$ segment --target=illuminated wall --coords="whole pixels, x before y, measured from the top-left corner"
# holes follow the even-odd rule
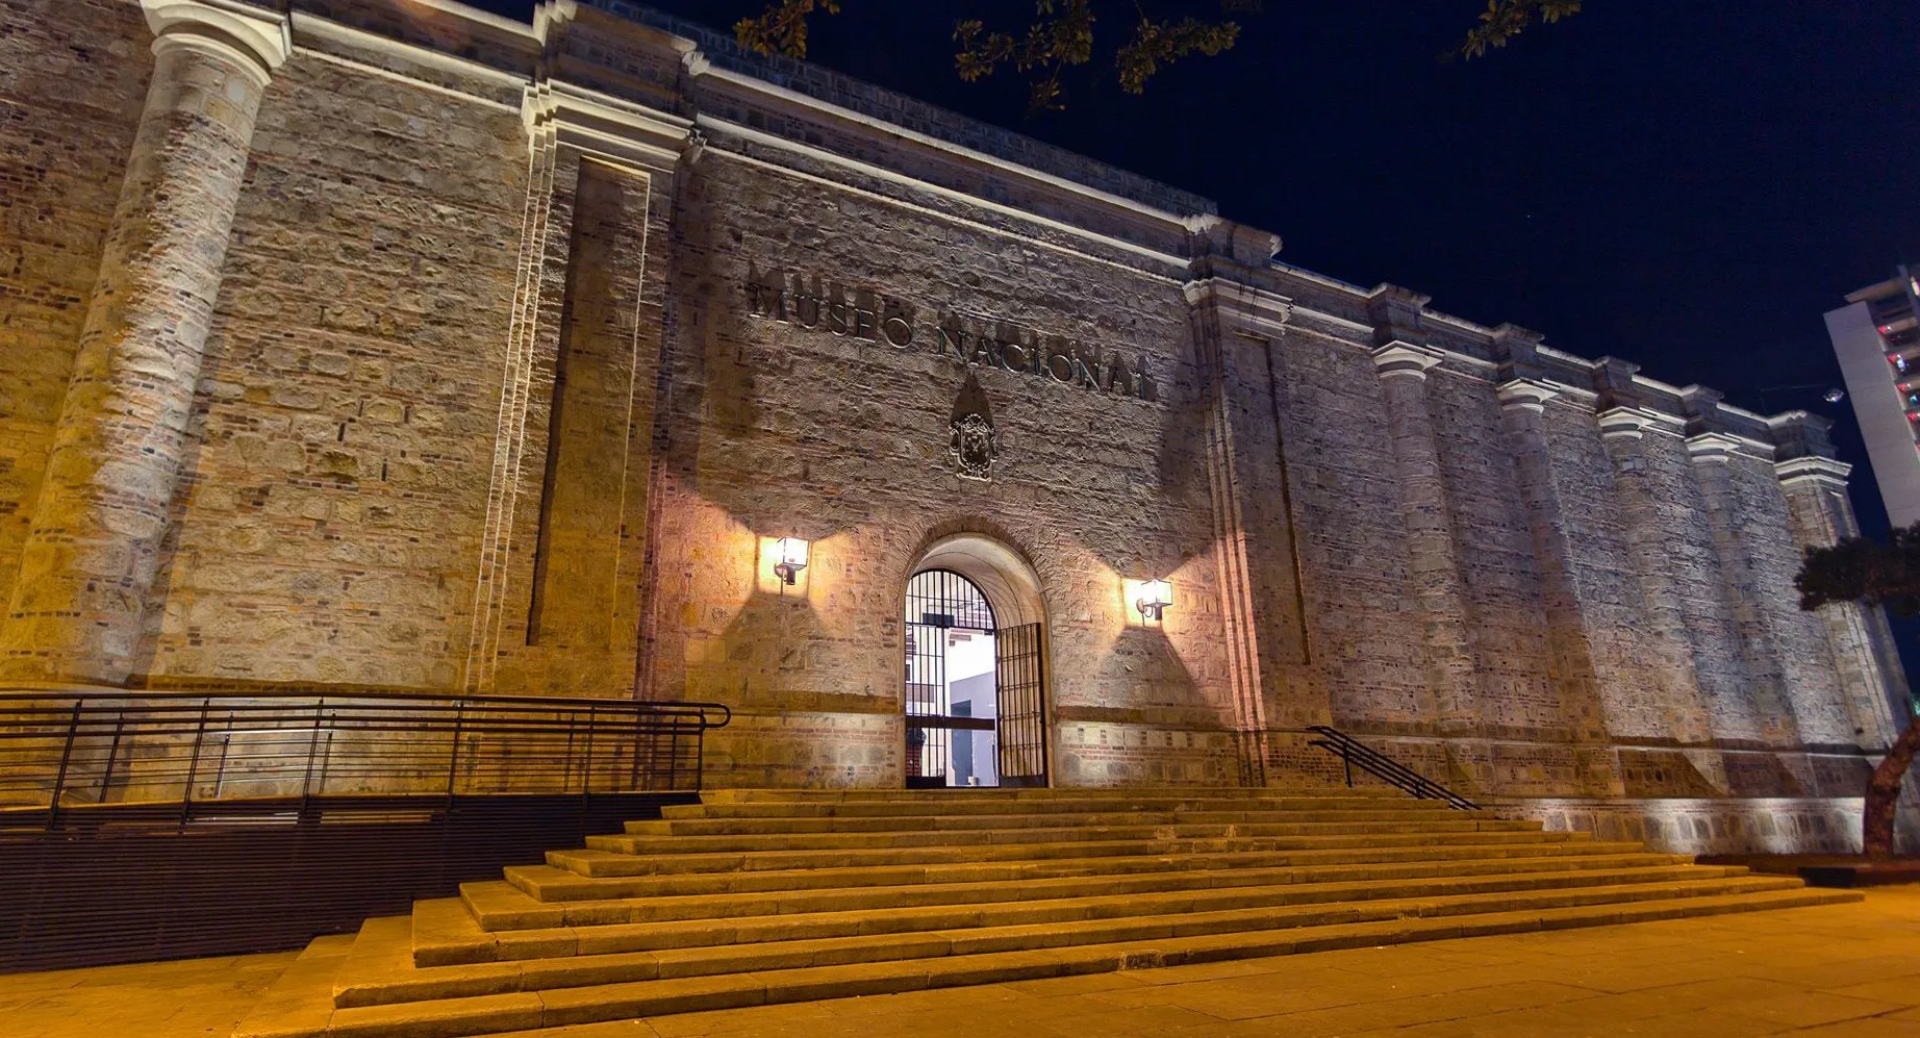
[[[897,785],[903,776],[901,596],[929,549],[964,533],[1025,620],[1043,623],[1052,775],[1059,784],[1334,782],[1335,768],[1300,729],[1333,723],[1472,795],[1616,803],[1851,797],[1890,731],[1886,693],[1905,688],[1876,613],[1801,614],[1789,584],[1801,548],[1853,529],[1840,466],[1817,418],[1742,411],[1714,394],[1551,349],[1537,332],[1450,317],[1408,288],[1352,286],[1278,261],[1278,237],[1221,219],[1210,201],[821,70],[743,55],[725,38],[613,0],[545,7],[533,26],[398,0],[227,8],[185,0],[31,1],[4,12],[9,71],[48,53],[72,91],[24,75],[0,133],[30,173],[1,202],[15,241],[0,257],[0,582],[0,674],[9,685],[524,693],[723,701],[736,721],[709,744],[709,775],[730,784]],[[173,275],[109,230],[122,163],[162,178],[226,177],[188,211],[144,187],[120,202],[125,222],[227,250],[186,280],[182,320],[131,319],[88,293]],[[146,406],[167,442],[153,458],[103,399]],[[780,537],[809,541],[808,563],[791,585],[772,571]],[[1136,607],[1149,580],[1169,581],[1174,603],[1156,620]],[[160,507],[130,527],[115,502],[129,494]],[[96,363],[117,349],[147,357],[152,370]]]

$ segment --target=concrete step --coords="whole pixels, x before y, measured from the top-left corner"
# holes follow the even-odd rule
[[[1122,811],[1350,810],[1355,809],[1445,813],[1449,808],[1441,801],[1342,793],[1226,797],[1214,795],[1145,795],[1086,798],[1019,799],[1005,796],[929,795],[925,797],[878,800],[798,800],[704,801],[698,804],[664,806],[661,815],[668,820],[706,818],[867,817],[987,814],[1075,814]]]
[[[640,855],[627,850],[634,837],[589,837],[587,852],[549,851],[548,863],[593,876],[633,876],[709,872],[743,872],[837,867],[927,864],[958,861],[987,862],[1026,859],[1090,858],[1142,854],[1185,855],[1262,851],[1381,847],[1415,843],[1429,845],[1565,842],[1585,838],[1586,834],[1537,830],[1475,831],[1404,833],[1400,832],[1285,836],[1170,836],[1161,838],[1145,832],[1121,839],[1089,839],[1046,842],[1027,841],[923,846],[714,852]]]
[[[1211,887],[1197,884],[1169,885],[1166,877],[1147,877],[1159,885],[1124,881],[1093,890],[1043,880],[1039,890],[996,891],[973,885],[953,885],[935,903],[911,904],[884,893],[857,898],[822,899],[810,910],[789,910],[778,904],[694,899],[725,915],[699,914],[629,923],[566,926],[489,932],[457,899],[418,903],[413,918],[413,965],[430,966],[784,940],[799,937],[851,936],[979,926],[1020,925],[1247,908],[1510,891],[1529,891],[1747,876],[1744,868],[1665,864],[1570,870],[1549,859],[1532,862],[1537,870],[1472,874],[1434,873],[1421,877],[1302,880],[1282,871],[1274,883]]]
[[[1690,857],[1638,851],[1634,853],[1397,861],[1350,864],[1234,868],[1215,870],[1139,870],[1101,875],[978,882],[930,882],[907,885],[854,885],[733,893],[649,896],[625,900],[542,902],[504,881],[463,884],[461,902],[463,945],[491,944],[493,933],[571,926],[729,918],[749,915],[862,910],[1041,899],[1076,895],[1139,894],[1178,890],[1208,890],[1260,885],[1429,879],[1438,876],[1476,876],[1549,871],[1563,872],[1671,866],[1690,863]],[[491,953],[475,958],[450,957],[421,965],[461,961],[491,961]],[[470,950],[444,952],[448,957],[477,954]],[[452,904],[453,899],[421,905]]]
[[[519,988],[493,993],[370,1006],[315,1005],[313,986],[277,984],[234,1032],[236,1038],[450,1038],[773,1003],[923,989],[1479,935],[1519,932],[1852,901],[1860,897],[1854,892],[1794,888],[1627,901],[1610,901],[1542,908],[1513,906],[1469,914],[1418,911],[1393,918],[1268,929],[1244,929],[1005,951],[765,969],[750,972],[631,981],[562,988]],[[364,952],[370,961],[385,950],[355,942],[334,987],[356,983],[347,965]]]
[[[622,835],[589,837],[588,847],[636,855],[674,855],[744,851],[881,849],[885,848],[1154,839],[1199,839],[1236,837],[1499,832],[1538,832],[1542,824],[1532,820],[1458,818],[1450,815],[1412,819],[1287,822],[1241,821],[1212,823],[1132,821],[1125,824],[1080,824],[1002,828],[910,828],[873,832],[754,832],[714,835]]]
[[[1195,810],[1166,809],[1127,811],[925,814],[761,816],[694,816],[625,822],[625,833],[636,836],[709,836],[755,834],[873,833],[918,830],[955,830],[1044,828],[1079,826],[1205,824],[1294,824],[1344,822],[1501,821],[1499,812],[1410,809],[1370,804],[1362,808]]]
[[[1422,879],[1440,875],[1485,875],[1513,872],[1644,867],[1690,863],[1686,856],[1649,853],[1634,844],[1617,844],[1630,853],[1554,854],[1478,858],[1416,858],[1397,853],[1392,860],[1333,864],[1293,864],[1202,869],[1169,859],[1135,860],[1135,867],[1099,874],[941,881],[939,875],[906,884],[854,882],[875,878],[857,872],[844,883],[771,890],[684,894],[660,893],[628,899],[541,901],[505,881],[463,884],[460,899],[477,926],[489,932],[704,918],[720,919],[752,914],[850,910],[1034,899],[1069,895],[1222,888],[1281,883],[1350,882],[1403,878]],[[1546,851],[1565,851],[1569,846],[1604,847],[1608,845],[1559,845]]]
[[[1040,859],[963,860],[889,866],[847,865],[843,855],[838,863],[752,871],[603,876],[601,869],[617,869],[631,857],[605,852],[580,851],[555,853],[567,866],[512,866],[502,871],[507,882],[539,900],[550,902],[627,899],[672,895],[755,892],[937,882],[1003,882],[1039,878],[1085,877],[1130,873],[1430,860],[1471,860],[1565,854],[1619,854],[1644,850],[1641,844],[1626,842],[1596,843],[1581,832],[1579,839],[1461,843],[1419,842],[1357,847],[1347,846],[1283,850],[1176,853],[1148,844],[1134,853]]]
[[[1407,795],[1398,790],[1384,787],[1363,787],[1339,790],[1196,785],[1192,786],[1080,788],[1015,788],[958,787],[940,790],[771,788],[709,790],[700,794],[703,804],[858,802],[1037,801],[1053,800],[1084,801],[1144,799],[1194,799],[1249,800],[1303,797],[1404,801]]]
[[[335,979],[335,1004],[341,1008],[443,998],[830,965],[982,954],[1038,948],[1148,940],[1386,920],[1641,902],[1803,889],[1794,877],[1744,876],[1706,877],[1569,888],[1518,889],[1244,906],[1207,910],[1196,908],[1157,914],[1121,914],[986,925],[971,919],[950,927],[860,932],[860,922],[881,921],[878,913],[865,919],[773,921],[775,936],[760,940],[707,942],[633,951],[580,951],[572,956],[549,956],[457,966],[414,968],[411,959],[411,926],[406,917],[369,921]],[[852,921],[857,932],[812,936]]]
[[[1704,867],[1642,847],[1379,795],[1224,790],[970,791],[939,793],[880,791],[734,791],[576,850],[550,852],[546,865],[509,867],[503,881],[462,885],[460,897],[420,902],[410,916],[369,920],[347,944],[300,961],[236,1033],[243,1038],[444,1038],[590,1023],[690,1010],[1446,937],[1823,903],[1853,896],[1730,867]]]

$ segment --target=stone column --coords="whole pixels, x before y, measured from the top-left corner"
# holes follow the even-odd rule
[[[1558,392],[1537,380],[1517,379],[1501,384],[1498,390],[1504,426],[1514,453],[1519,487],[1525,503],[1541,577],[1548,639],[1554,659],[1553,680],[1573,740],[1585,790],[1600,795],[1621,795],[1624,791],[1617,759],[1607,745],[1611,726],[1589,631],[1589,623],[1576,582],[1567,521],[1554,480],[1553,463],[1545,421],[1545,406]]]
[[[1750,693],[1758,713],[1764,740],[1775,745],[1792,746],[1800,742],[1780,651],[1775,634],[1759,602],[1758,579],[1743,542],[1744,517],[1730,469],[1739,442],[1720,433],[1705,433],[1688,438],[1687,443],[1720,557],[1721,568],[1747,662]]]
[[[122,684],[135,664],[145,601],[157,570],[171,503],[190,444],[189,415],[258,108],[272,71],[285,61],[290,46],[284,16],[227,0],[142,0],[154,40],[155,66],[121,194],[107,237],[6,623],[0,635],[0,682],[16,685]]]
[[[1630,553],[1644,595],[1648,662],[1654,666],[1667,701],[1676,705],[1670,717],[1671,735],[1682,747],[1710,744],[1714,735],[1696,667],[1696,649],[1688,624],[1689,614],[1679,575],[1674,571],[1675,546],[1663,526],[1659,498],[1643,443],[1647,428],[1659,421],[1653,414],[1621,406],[1598,414],[1596,421],[1613,467],[1616,490],[1620,499]]]
[[[1910,693],[1881,610],[1850,602],[1832,604],[1817,611],[1825,627],[1848,710],[1861,746],[1873,752],[1885,749],[1896,735],[1893,710],[1903,709]],[[1795,540],[1802,548],[1828,546],[1859,533],[1846,491],[1851,466],[1827,457],[1805,456],[1775,464],[1789,506]]]
[[[1452,522],[1428,400],[1427,371],[1443,361],[1442,351],[1395,341],[1373,352],[1385,399],[1389,432],[1401,486],[1408,532],[1407,559],[1420,621],[1426,671],[1434,700],[1436,728],[1445,735],[1472,732],[1477,726],[1476,677],[1469,623],[1469,604],[1457,551]]]

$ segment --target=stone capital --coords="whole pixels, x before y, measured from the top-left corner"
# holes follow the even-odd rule
[[[1691,457],[1697,462],[1728,462],[1738,452],[1742,441],[1734,437],[1719,433],[1707,432],[1687,438],[1686,444]]]
[[[1183,296],[1191,307],[1213,306],[1229,322],[1232,330],[1255,336],[1272,335],[1284,329],[1293,317],[1293,304],[1290,298],[1235,281],[1214,276],[1185,283],[1182,287]]]
[[[1538,414],[1544,412],[1546,402],[1560,395],[1559,391],[1544,382],[1531,379],[1514,379],[1499,385],[1496,395],[1504,409],[1523,409]]]
[[[1647,428],[1659,425],[1662,419],[1655,413],[1644,409],[1629,407],[1615,407],[1596,414],[1596,423],[1603,438],[1640,439]]]
[[[1446,355],[1444,351],[1401,341],[1393,341],[1372,351],[1372,357],[1380,376],[1408,376],[1424,379],[1428,370],[1442,363]]]
[[[284,14],[234,0],[140,0],[149,26],[155,36],[153,50],[157,54],[170,47],[184,46],[220,54],[255,76],[263,88],[289,57],[292,45],[288,18]]]
[[[1810,484],[1836,489],[1844,490],[1853,467],[1849,464],[1832,458],[1816,456],[1802,456],[1778,462],[1774,465],[1776,474],[1782,483],[1788,485]]]
[[[696,126],[686,119],[563,82],[547,81],[528,86],[523,98],[521,115],[531,138],[544,138],[616,162],[657,169],[672,169],[684,156],[691,162],[710,144],[703,133],[696,137]]]

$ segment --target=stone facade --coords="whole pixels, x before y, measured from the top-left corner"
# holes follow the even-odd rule
[[[1836,818],[1893,732],[1888,700],[1906,689],[1879,614],[1849,607],[1802,614],[1790,587],[1801,549],[1853,531],[1844,477],[1816,417],[1757,415],[1611,360],[1551,350],[1536,332],[1449,317],[1395,285],[1363,290],[1277,261],[1278,238],[1222,219],[1209,201],[806,65],[743,55],[725,38],[617,0],[557,0],[524,26],[438,0],[17,0],[0,12],[0,349],[0,678],[8,687],[543,694],[722,701],[737,717],[708,747],[710,780],[724,784],[897,786],[904,778],[902,602],[907,578],[940,545],[987,544],[1003,607],[1043,624],[1051,781],[1064,785],[1338,781],[1304,726],[1334,724],[1473,796],[1682,842],[1845,844]],[[805,537],[811,562],[791,587],[771,573],[773,542]],[[1161,578],[1176,590],[1163,620],[1145,620],[1128,589]]]

